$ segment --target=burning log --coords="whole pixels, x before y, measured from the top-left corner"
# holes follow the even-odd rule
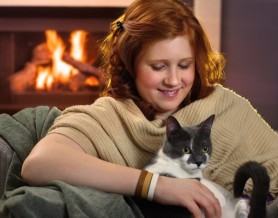
[[[36,65],[31,62],[27,62],[29,63],[26,63],[24,69],[20,70],[22,71],[17,72],[11,76],[9,77],[10,87],[11,91],[15,93],[17,92],[21,92],[27,90],[28,90],[29,87],[34,87],[35,85],[35,81],[37,69]]]
[[[51,63],[51,55],[49,50],[46,44],[47,43],[43,43],[38,45],[33,49],[32,55],[32,59],[31,62],[37,65],[47,65]]]
[[[69,86],[72,91],[76,91],[81,90],[84,88],[81,84],[83,84],[88,87],[98,87],[100,84],[101,70],[98,68],[90,64],[79,61],[70,56],[67,52],[63,56],[63,61],[64,61],[79,70],[80,73],[76,74],[72,76],[70,81],[69,82]]]
[[[31,87],[35,87],[37,71],[37,66],[40,65],[46,65],[51,63],[51,59],[50,56],[49,51],[45,43],[41,44],[40,44],[35,47],[32,53],[32,57],[31,61],[26,63],[24,68],[16,73],[9,77],[10,87],[11,91],[17,93],[15,92],[20,92],[28,90]]]
[[[72,76],[69,82],[69,88],[70,90],[75,92],[78,91],[83,91],[88,89],[92,89],[94,87],[98,87],[100,84],[98,79],[94,76],[89,76],[89,77],[83,74],[79,73]]]
[[[77,69],[82,73],[86,75],[94,76],[98,78],[99,78],[101,73],[100,69],[90,64],[79,61],[70,56],[68,53],[64,53],[63,57],[63,61],[64,61],[71,65]]]

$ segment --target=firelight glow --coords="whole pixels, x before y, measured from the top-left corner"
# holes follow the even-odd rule
[[[52,90],[55,84],[68,84],[70,77],[79,71],[72,66],[63,61],[63,55],[66,50],[66,46],[62,39],[55,30],[46,30],[45,32],[46,40],[46,44],[51,56],[52,62],[52,67],[38,67],[38,75],[36,81],[36,90]],[[87,32],[81,30],[77,30],[70,33],[70,42],[71,46],[70,53],[71,57],[79,61],[86,61],[85,45]]]

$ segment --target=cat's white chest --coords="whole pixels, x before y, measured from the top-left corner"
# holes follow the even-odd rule
[[[197,170],[193,173],[190,173],[185,170],[181,165],[180,159],[178,160],[177,160],[170,158],[163,154],[164,153],[160,151],[158,154],[157,162],[154,164],[146,166],[145,169],[151,172],[161,174],[169,174],[173,176],[173,177],[182,178],[202,178],[202,174],[201,169]]]

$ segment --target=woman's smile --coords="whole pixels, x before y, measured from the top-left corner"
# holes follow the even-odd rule
[[[158,89],[158,91],[160,91],[164,96],[169,97],[176,97],[178,95],[179,91],[179,89],[173,90],[166,90]]]

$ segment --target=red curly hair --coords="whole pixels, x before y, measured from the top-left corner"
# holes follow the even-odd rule
[[[190,93],[181,106],[184,106],[196,100],[207,96],[210,92],[212,85],[224,81],[223,69],[225,64],[225,60],[222,54],[213,51],[205,32],[189,6],[184,3],[180,0],[165,0],[161,1],[145,0],[135,0],[125,11],[123,15],[110,24],[110,32],[101,45],[100,50],[102,53],[102,69],[106,74],[107,82],[106,87],[101,96],[110,96],[119,99],[132,99],[142,111],[149,120],[154,119],[155,112],[152,107],[143,100],[138,93],[135,84],[135,74],[134,69],[135,61],[139,55],[143,55],[147,47],[152,43],[159,40],[184,35],[188,36],[195,60],[196,71],[194,84]]]

